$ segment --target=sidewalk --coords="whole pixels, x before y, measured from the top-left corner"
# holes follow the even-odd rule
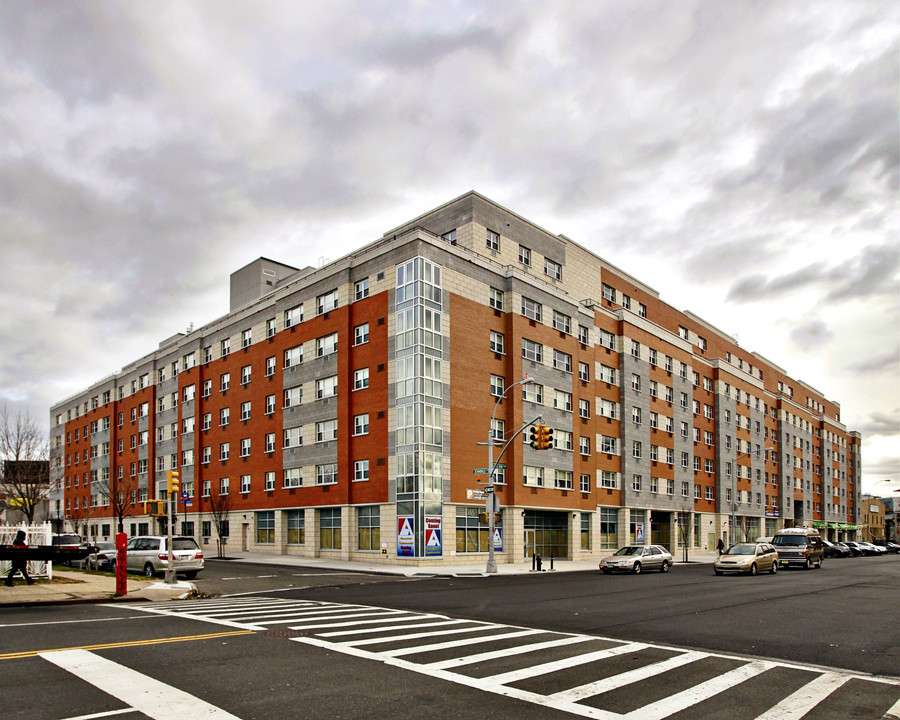
[[[115,596],[115,575],[54,568],[52,582],[42,578],[32,585],[27,585],[18,575],[14,587],[8,587],[0,580],[0,607],[67,603],[72,602],[138,601],[171,600],[191,591],[195,587],[189,583],[180,582],[169,587],[163,583],[132,576],[127,579],[127,594],[123,596]]]

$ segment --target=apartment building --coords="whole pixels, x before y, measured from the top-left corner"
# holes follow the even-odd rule
[[[180,471],[184,499],[179,499],[176,531],[215,544],[217,513],[230,546],[248,550],[420,565],[478,562],[493,543],[498,562],[522,562],[533,553],[581,560],[629,542],[659,542],[674,551],[708,552],[717,542],[769,535],[785,525],[815,525],[833,539],[857,537],[860,518],[860,435],[841,424],[839,405],[694,314],[671,308],[652,288],[562,235],[555,235],[473,191],[396,228],[352,254],[315,270],[260,258],[231,275],[231,311],[201,327],[163,340],[157,349],[51,408],[51,472],[66,526],[106,538],[117,509],[131,535],[159,529],[166,522],[143,515],[143,500],[164,496],[167,470]],[[493,537],[481,521],[489,441],[494,460],[503,452],[494,480],[500,508]],[[527,427],[539,419],[554,430],[554,446],[544,451],[529,447]]]

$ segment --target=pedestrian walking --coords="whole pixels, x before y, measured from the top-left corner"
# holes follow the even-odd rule
[[[27,574],[27,561],[23,559],[12,559],[12,567],[5,581],[6,586],[12,586],[14,576],[17,571],[21,572],[28,585],[34,584],[35,580]],[[28,546],[25,541],[25,531],[19,530],[14,538],[13,545],[14,548],[27,548]]]
[[[719,538],[717,543],[717,547],[718,555],[722,555],[724,548],[724,543],[722,539],[723,538]]]

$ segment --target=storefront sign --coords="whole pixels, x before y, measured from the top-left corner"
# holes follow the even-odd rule
[[[438,556],[442,555],[442,517],[425,517],[425,556]]]
[[[397,551],[398,556],[409,556],[411,557],[415,555],[414,517],[398,517],[398,524]]]

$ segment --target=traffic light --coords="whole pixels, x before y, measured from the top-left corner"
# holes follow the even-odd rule
[[[549,449],[553,447],[553,429],[545,425],[541,424],[531,428],[531,447],[538,450]]]
[[[487,525],[488,523],[488,514],[485,512],[481,512],[483,513],[479,513],[478,519],[479,523],[480,524]]]
[[[529,434],[530,446],[533,449],[538,449],[539,435],[538,429],[541,427],[540,425],[536,426],[531,426]]]
[[[160,500],[152,500],[144,502],[144,510],[146,515],[153,517],[165,517],[167,513],[167,502]]]
[[[170,499],[177,498],[180,488],[180,481],[179,472],[170,470],[167,475],[167,485],[168,495]]]

